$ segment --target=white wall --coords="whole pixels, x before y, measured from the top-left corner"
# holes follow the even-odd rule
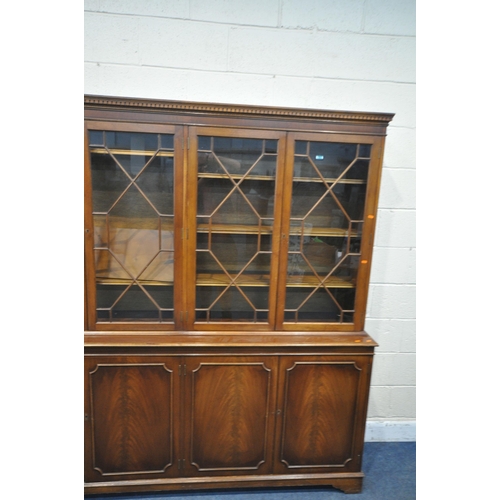
[[[366,325],[366,329],[380,345],[375,358],[369,411],[368,440],[415,440],[415,348],[416,343],[415,250],[416,245],[415,148],[415,0],[151,0],[85,0],[85,93],[117,96],[342,110],[392,112],[396,114],[388,129]]]

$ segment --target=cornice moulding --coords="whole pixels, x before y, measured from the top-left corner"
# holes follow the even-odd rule
[[[362,122],[370,121],[389,124],[395,114],[388,113],[366,112],[359,112],[293,108],[274,107],[212,103],[160,100],[102,96],[84,95],[84,103],[86,107],[122,108],[152,111],[165,111],[216,114],[258,116],[284,118],[297,118],[323,120]]]

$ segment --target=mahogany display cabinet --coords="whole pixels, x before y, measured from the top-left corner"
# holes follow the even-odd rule
[[[376,343],[364,330],[364,324],[385,136],[392,114],[210,104],[94,96],[85,96],[85,494],[186,489],[329,485],[349,493],[362,490],[362,458],[372,362]]]

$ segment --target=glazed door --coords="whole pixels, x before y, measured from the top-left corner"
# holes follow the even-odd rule
[[[371,361],[370,356],[351,358],[341,356],[329,357],[325,356],[301,357],[283,356],[280,361],[280,386],[278,392],[278,417],[275,450],[275,473],[292,473],[350,471],[359,471],[361,464],[360,458],[362,453]]]
[[[283,205],[282,231],[284,235],[280,265],[280,281],[279,292],[281,299],[278,305],[277,328],[287,330],[362,330],[375,225],[378,172],[381,167],[380,156],[382,139],[363,136],[343,136],[332,134],[309,134],[289,133],[287,140],[286,172]]]
[[[177,438],[179,421],[179,364],[174,358],[155,356],[86,356],[85,361],[85,482],[97,482],[167,478],[179,475]]]
[[[187,267],[187,312],[190,328],[197,330],[234,330],[236,325],[239,330],[269,330],[274,329],[281,230],[281,205],[285,134],[280,132],[200,127],[191,127],[189,133],[189,159],[187,207],[188,221],[185,234],[187,241],[189,263]]]
[[[86,198],[85,227],[88,321],[87,328],[99,330],[128,329],[154,329],[171,330],[182,328],[179,312],[182,308],[182,252],[181,232],[183,203],[183,169],[182,128],[170,126],[87,121],[85,132],[85,194]]]
[[[272,471],[272,450],[275,419],[275,406],[277,361],[277,357],[251,356],[230,356],[226,357],[186,357],[185,395],[186,399],[184,420],[185,424],[184,436],[185,452],[183,459],[184,475],[191,476],[250,474],[264,474]]]

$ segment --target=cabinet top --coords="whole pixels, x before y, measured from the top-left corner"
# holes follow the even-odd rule
[[[183,114],[193,114],[213,116],[224,116],[270,118],[299,120],[312,120],[317,121],[370,123],[387,126],[394,116],[394,113],[367,112],[341,111],[299,108],[228,104],[220,103],[210,103],[183,101],[162,100],[108,96],[84,95],[84,101],[85,109],[120,110],[132,110],[152,112]]]
[[[85,347],[114,347],[118,346],[135,347],[139,346],[154,347],[184,347],[199,348],[214,346],[221,348],[240,347],[274,348],[293,347],[299,348],[314,347],[364,347],[373,348],[379,346],[365,331],[339,333],[331,332],[323,334],[308,332],[289,334],[262,334],[258,333],[232,334],[225,332],[219,334],[212,332],[188,332],[173,334],[147,332],[85,332]]]

